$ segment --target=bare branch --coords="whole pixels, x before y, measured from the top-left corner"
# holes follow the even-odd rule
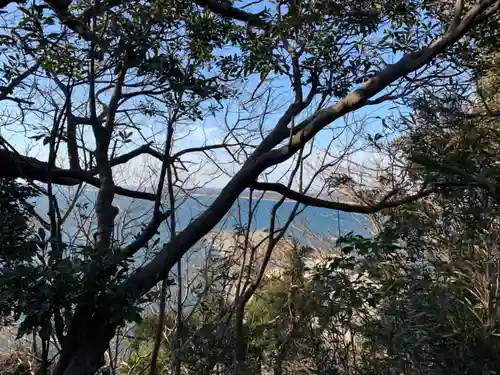
[[[53,167],[49,172],[49,167],[46,162],[42,162],[34,158],[21,155],[15,153],[4,149],[0,149],[0,160],[2,160],[0,167],[0,177],[24,178],[41,182],[46,183],[50,180],[56,184],[67,186],[74,186],[80,184],[82,181],[96,187],[100,186],[99,178],[94,177],[89,171],[70,170]],[[143,199],[153,201],[155,200],[155,194],[131,190],[124,188],[116,187],[116,194],[139,199]]]
[[[190,153],[198,152],[202,152],[216,149],[234,147],[240,147],[244,145],[244,144],[239,143],[235,144],[219,144],[209,145],[184,149],[178,152],[172,156],[173,159],[177,159],[181,157],[183,155]]]
[[[372,205],[360,205],[345,203],[330,201],[309,196],[291,189],[280,183],[267,183],[260,182],[250,185],[254,190],[271,191],[276,192],[287,198],[308,206],[320,207],[348,212],[367,214],[375,213],[382,210],[399,206],[419,199],[427,196],[437,191],[437,188],[432,188],[426,189],[418,193],[411,195],[392,201],[388,201],[388,197],[394,194],[390,193],[379,202]]]
[[[117,75],[116,80],[116,84],[107,110],[107,114],[106,118],[105,127],[108,131],[112,130],[114,125],[116,114],[119,104],[119,102],[122,96],[122,90],[127,68],[126,66],[122,66]]]

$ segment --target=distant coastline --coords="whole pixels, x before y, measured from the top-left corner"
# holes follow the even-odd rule
[[[178,195],[182,196],[199,197],[211,197],[215,198],[219,195],[218,194],[208,193],[199,193],[185,194],[181,193]],[[260,200],[267,201],[276,202],[280,200],[282,196],[278,194],[272,194],[264,193],[264,197]],[[239,196],[239,199],[250,199],[250,195],[248,194],[243,194]],[[258,197],[260,197],[260,194],[252,197],[255,201]],[[287,202],[294,202],[294,201],[287,198],[284,200]]]
[[[200,188],[193,193],[187,194],[182,192],[178,192],[180,196],[205,197],[217,197],[220,193],[222,189],[210,188]],[[271,201],[275,202],[282,199],[282,195],[278,193],[267,191],[263,193],[263,198],[260,200]],[[247,189],[238,197],[241,199],[250,199],[250,193]],[[329,201],[334,201],[331,196],[319,195],[318,199],[323,199]],[[261,196],[262,192],[261,191],[254,193],[253,198],[254,200]],[[312,197],[316,197],[318,193],[311,192],[307,194]],[[338,196],[338,200],[344,203],[349,203],[345,200]],[[288,202],[295,202],[294,200],[286,198],[285,201]]]

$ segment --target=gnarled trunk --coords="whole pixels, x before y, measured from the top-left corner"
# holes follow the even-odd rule
[[[94,375],[105,363],[104,354],[108,347],[110,341],[113,337],[116,330],[116,324],[111,324],[97,317],[93,319],[79,318],[77,315],[66,338],[61,355],[53,375]]]

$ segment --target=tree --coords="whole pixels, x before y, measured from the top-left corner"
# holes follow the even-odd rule
[[[410,177],[415,180],[431,178],[447,182],[452,186],[418,202],[390,210],[379,223],[379,230],[372,239],[349,234],[338,241],[344,254],[317,265],[305,272],[304,255],[294,251],[286,252],[292,258],[282,266],[280,274],[267,274],[246,307],[245,331],[247,350],[248,373],[287,373],[398,374],[402,373],[433,374],[446,372],[459,374],[497,371],[498,341],[496,332],[497,328],[498,237],[497,194],[490,186],[496,184],[495,154],[485,154],[484,150],[494,150],[498,142],[494,102],[495,86],[490,84],[480,103],[489,102],[489,111],[474,103],[472,111],[463,112],[462,97],[456,95],[416,102],[414,115],[402,120],[409,123],[416,118],[423,124],[412,127],[407,137],[397,139],[395,146],[411,157],[412,153],[429,155],[422,167],[409,163]],[[487,168],[489,173],[482,183],[471,181],[466,190],[455,185],[458,177],[471,179]],[[234,342],[216,348],[203,355],[214,358],[216,352],[227,353]],[[496,83],[494,70],[481,74],[480,81],[486,77]],[[201,354],[206,344],[189,352]],[[223,363],[230,363],[230,358],[224,357]],[[214,314],[205,312],[200,315],[206,317]],[[198,356],[195,363],[205,363]]]
[[[57,333],[62,349],[55,374],[93,374],[100,367],[102,356],[119,325],[135,316],[140,299],[160,281],[167,279],[168,273],[202,237],[215,227],[246,189],[272,191],[306,205],[366,213],[375,212],[425,197],[443,188],[441,181],[420,180],[419,188],[409,192],[406,184],[394,184],[380,201],[359,205],[335,202],[307,195],[314,179],[328,168],[336,168],[348,150],[340,151],[312,173],[311,183],[304,184],[303,168],[310,153],[306,148],[320,132],[329,128],[333,134],[324,154],[344,134],[330,124],[362,108],[402,98],[413,98],[427,87],[432,91],[446,77],[465,86],[460,48],[478,35],[484,39],[494,34],[500,1],[490,0],[434,6],[423,1],[356,2],[353,6],[340,2],[267,2],[264,11],[252,13],[235,5],[213,1],[131,3],[126,1],[112,1],[95,4],[47,1],[23,5],[11,4],[19,22],[5,20],[15,31],[2,36],[2,46],[6,51],[1,98],[15,103],[20,108],[18,114],[5,113],[5,126],[27,113],[40,118],[41,128],[29,126],[33,119],[24,119],[33,140],[42,141],[47,155],[47,162],[19,153],[2,139],[0,177],[19,177],[47,184],[50,198],[56,185],[79,186],[86,183],[98,189],[95,205],[97,227],[93,243],[71,253],[64,245],[53,197],[50,204],[51,243],[49,258],[57,271],[47,278],[58,279],[64,273],[66,289],[53,288],[51,304],[43,309],[47,329]],[[129,260],[147,245],[167,218],[174,224],[178,202],[172,197],[188,187],[185,181],[199,170],[187,166],[192,153],[201,153],[212,163],[216,150],[225,151],[238,172],[228,173],[215,161],[216,170],[229,175],[227,184],[205,211],[180,230],[172,229],[166,244],[142,267],[133,266]],[[154,202],[153,217],[133,242],[118,247],[113,236],[118,210],[113,201],[118,194]],[[174,145],[189,134],[188,124],[208,118],[220,108],[227,113],[237,106],[236,120],[227,120],[221,142],[174,150]],[[118,186],[116,168],[140,155],[148,155],[158,160],[155,169],[161,171],[151,192]],[[292,166],[285,183],[267,179],[272,168],[288,163]],[[277,84],[289,83],[289,101],[273,104]],[[145,125],[159,121],[166,139],[160,147],[154,131],[145,132]],[[392,52],[403,55],[396,63],[390,65],[385,57]],[[162,207],[164,183],[170,203]],[[66,152],[67,165],[57,160]],[[137,141],[142,143],[136,148],[130,148]],[[275,242],[273,230],[269,243]],[[255,288],[244,297],[248,300]]]
[[[3,229],[2,230],[0,241],[1,246],[0,251],[0,264],[2,272],[2,299],[0,303],[0,321],[2,325],[7,324],[12,324],[12,319],[19,319],[19,311],[14,311],[14,306],[18,305],[15,298],[20,299],[19,293],[22,291],[22,285],[11,285],[12,273],[23,271],[20,266],[24,265],[32,260],[35,252],[32,246],[36,246],[35,237],[32,232],[35,227],[32,213],[33,208],[30,204],[29,200],[35,197],[40,193],[31,187],[12,180],[2,178],[0,181],[0,223]],[[12,287],[16,289],[13,291],[7,291]],[[23,273],[27,273],[25,269]]]
[[[387,286],[386,298],[380,302],[377,316],[363,327],[363,332],[376,359],[370,365],[374,373],[409,373],[430,374],[446,372],[459,374],[498,371],[496,362],[499,346],[497,335],[498,310],[496,306],[498,273],[498,195],[495,188],[498,176],[496,153],[489,151],[498,148],[497,124],[499,119],[495,113],[495,100],[499,88],[494,84],[497,73],[494,67],[482,64],[475,71],[480,89],[480,97],[470,103],[465,103],[460,95],[450,90],[441,97],[424,97],[416,101],[413,116],[404,120],[412,127],[408,136],[399,138],[396,145],[410,160],[411,178],[438,180],[448,183],[448,189],[414,204],[394,210],[374,242],[369,241],[371,249],[398,249],[397,268],[392,261],[376,273],[380,281]],[[467,181],[467,189],[456,188],[456,181]],[[420,160],[420,165],[413,164],[412,160]]]

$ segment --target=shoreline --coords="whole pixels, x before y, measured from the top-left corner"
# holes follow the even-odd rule
[[[182,197],[211,197],[216,198],[218,195],[210,193],[194,193],[192,194],[180,194],[177,196]],[[280,200],[282,196],[265,196],[260,199],[260,201],[267,201],[276,202]],[[329,199],[329,197],[324,197],[320,196],[316,199],[322,199],[327,201],[343,203],[355,203],[346,201],[339,200],[337,201]],[[248,200],[251,197],[247,194],[239,195],[238,199],[244,199]],[[294,199],[285,198],[284,202],[296,203]],[[253,200],[255,201],[258,199],[253,196]],[[315,198],[317,197],[311,196]]]
[[[217,195],[206,193],[195,193],[191,194],[183,194],[179,196],[185,197],[183,196],[194,197],[213,197],[213,198],[217,197]],[[277,197],[265,197],[265,196],[259,200],[264,201],[278,202],[281,198]],[[242,195],[237,198],[239,199],[244,199],[249,200],[251,196],[247,195]],[[289,203],[297,202],[288,198],[285,198],[285,202],[291,202]],[[256,197],[252,199],[256,200]]]

